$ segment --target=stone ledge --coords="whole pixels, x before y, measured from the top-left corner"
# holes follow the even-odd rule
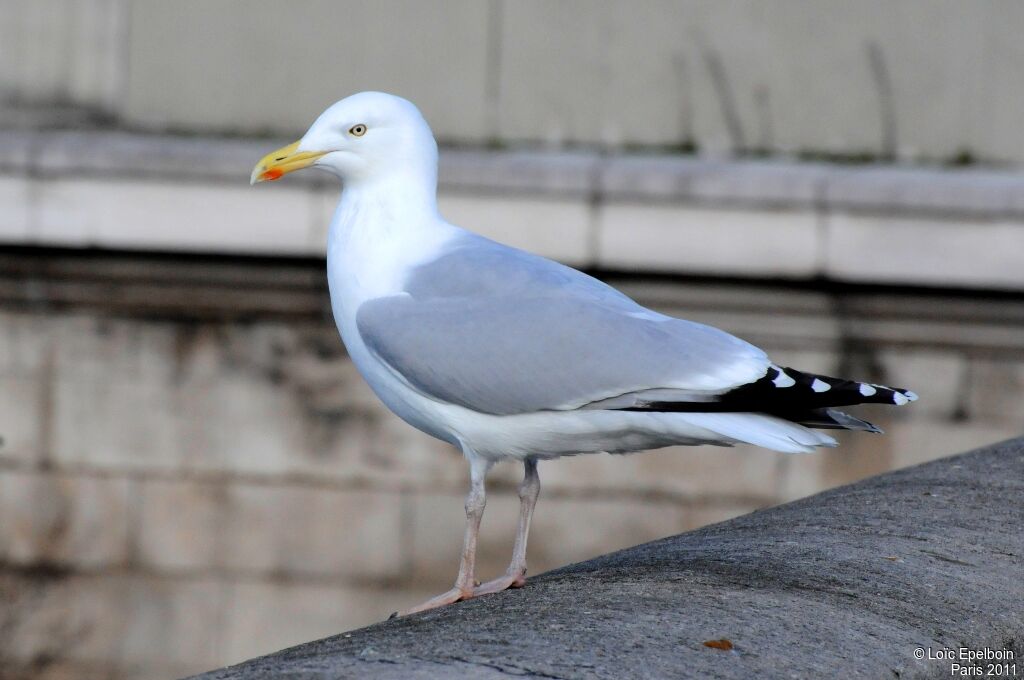
[[[607,156],[592,152],[494,151],[448,148],[441,155],[439,204],[445,216],[490,238],[583,268],[657,273],[836,281],[987,290],[1024,290],[1024,270],[1014,255],[1024,249],[1024,175],[986,170],[949,170],[884,166],[851,167],[781,161],[718,160],[665,156]],[[252,162],[282,140],[175,137],[112,131],[74,132],[21,132],[0,130],[0,144],[10,151],[0,162],[0,244],[136,251],[254,255],[324,256],[327,230],[338,197],[336,185],[321,173],[299,173],[279,187],[247,187]]]
[[[1024,217],[1024,174],[990,169],[952,169],[874,165],[854,167],[784,160],[728,160],[662,155],[633,155],[611,156],[594,151],[486,150],[447,148],[441,152],[440,184],[443,190],[607,198],[611,200],[647,200],[804,209],[825,209],[914,214],[936,214],[995,218]],[[270,149],[291,140],[176,136],[113,131],[40,131],[0,130],[0,144],[5,150],[0,172],[48,177],[108,176],[176,180],[218,180],[244,186],[254,162]],[[289,181],[310,185],[325,184],[325,176],[307,172]]]
[[[1024,513],[1024,439],[1016,439],[958,456],[884,475],[796,502],[556,570],[533,579],[525,588],[323,639],[196,677],[208,680],[359,677],[392,678],[467,678],[520,676],[553,678],[712,677],[948,677],[949,661],[915,661],[914,648],[973,647],[1011,649],[1020,664],[1024,650],[1024,614],[1015,604],[1023,599]],[[703,645],[703,641],[728,638],[735,649],[723,652]]]

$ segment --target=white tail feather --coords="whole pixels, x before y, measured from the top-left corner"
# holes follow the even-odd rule
[[[678,413],[672,415],[692,424],[719,433],[729,440],[736,442],[747,443],[786,453],[811,453],[818,447],[835,447],[838,443],[830,436],[773,416],[753,413]]]

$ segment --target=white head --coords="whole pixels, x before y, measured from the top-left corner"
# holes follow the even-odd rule
[[[308,167],[322,168],[351,184],[385,178],[398,174],[410,175],[436,185],[437,147],[429,126],[415,105],[400,97],[378,92],[361,92],[335,103],[322,113],[299,141],[270,153],[257,164],[251,176],[251,183],[280,179],[284,174]]]

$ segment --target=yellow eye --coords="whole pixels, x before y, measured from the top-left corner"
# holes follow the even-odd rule
[[[349,133],[354,136],[361,137],[366,133],[367,129],[366,125],[362,124],[358,124],[349,129]]]

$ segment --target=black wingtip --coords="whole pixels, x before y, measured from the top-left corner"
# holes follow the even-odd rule
[[[766,398],[768,392],[775,393],[777,397],[792,405],[813,408],[854,405],[868,403],[903,405],[918,400],[918,395],[911,390],[802,372],[791,368],[772,365],[763,378],[726,395],[739,394],[756,388],[762,398]]]
[[[877,426],[834,409],[839,407],[870,403],[901,405],[917,400],[918,395],[909,390],[870,383],[865,383],[804,372],[772,364],[761,378],[722,394],[714,401],[693,402],[659,401],[649,402],[621,409],[631,411],[684,412],[749,412],[769,414],[810,427],[829,429],[846,429],[882,433]]]

